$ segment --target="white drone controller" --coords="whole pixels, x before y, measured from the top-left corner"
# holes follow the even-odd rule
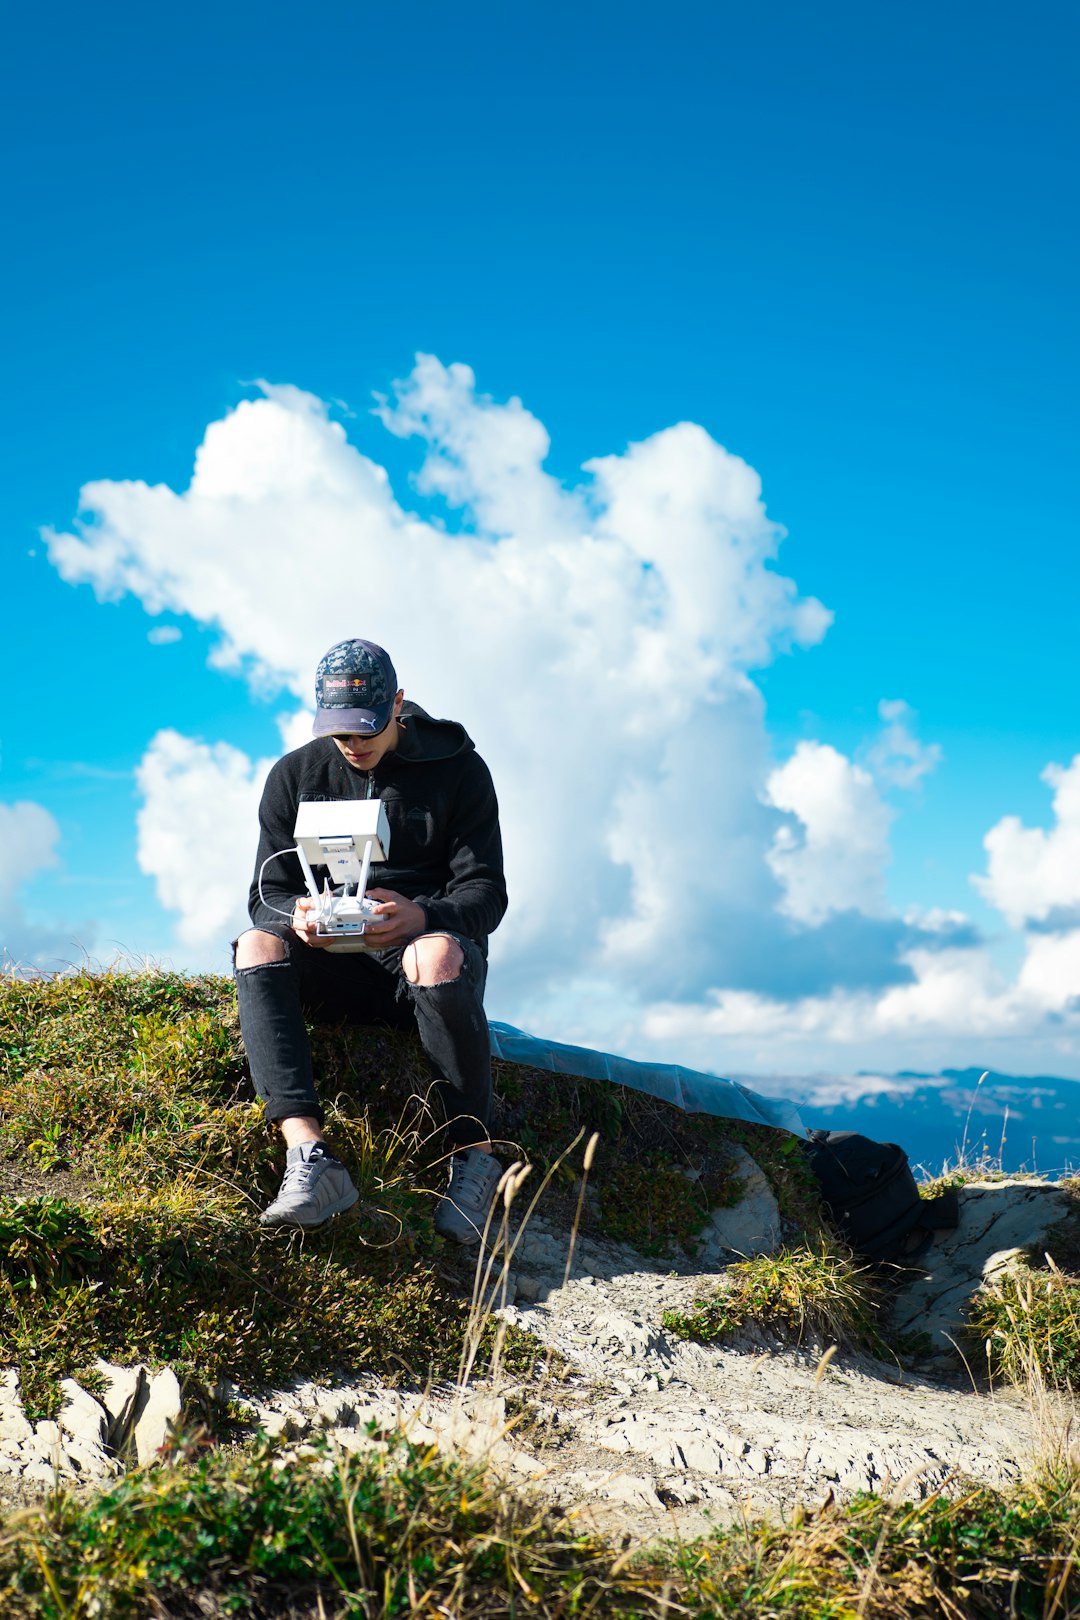
[[[357,949],[369,947],[360,943],[360,936],[364,936],[367,920],[379,916],[378,903],[355,894],[336,895],[330,891],[328,880],[313,914],[317,923],[316,938],[333,940],[327,949]]]
[[[385,861],[389,853],[390,833],[385,807],[380,799],[355,800],[305,801],[298,806],[295,828],[296,848],[310,896],[315,901],[316,939],[328,941],[324,948],[332,952],[376,949],[363,938],[367,922],[379,915],[378,903],[367,898],[365,893],[371,861]],[[329,870],[323,890],[319,891],[312,868],[322,865]],[[332,893],[331,883],[343,885],[343,892]]]

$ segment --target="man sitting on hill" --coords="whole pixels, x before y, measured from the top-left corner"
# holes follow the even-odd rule
[[[333,1155],[322,1134],[323,1111],[315,1093],[305,1016],[418,1029],[447,1117],[451,1182],[435,1213],[437,1231],[462,1243],[478,1242],[501,1172],[489,1139],[491,1072],[488,1028],[482,1005],[487,963],[487,938],[507,908],[497,802],[489,771],[460,723],[434,719],[414,703],[406,703],[388,653],[369,641],[340,642],[322,658],[316,676],[315,739],[279,760],[268,776],[260,807],[260,839],[248,906],[254,928],[238,937],[234,952],[240,1024],[256,1090],[287,1144],[286,1170],[280,1193],[261,1216],[262,1224],[311,1227],[352,1206],[359,1196],[346,1167]],[[333,953],[319,934],[295,849],[294,828],[300,802],[381,797],[390,827],[389,860],[372,868],[376,884],[367,895],[380,906],[363,930],[370,950]]]

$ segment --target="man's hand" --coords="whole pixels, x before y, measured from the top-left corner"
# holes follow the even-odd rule
[[[330,942],[328,936],[319,937],[317,933],[316,902],[308,896],[302,896],[296,900],[291,921],[293,931],[303,944],[316,948],[324,948]]]
[[[397,892],[379,888],[367,890],[367,899],[379,902],[379,913],[367,920],[364,930],[365,941],[374,949],[381,950],[402,947],[427,930],[426,914],[421,906]]]
[[[367,892],[367,898],[380,903],[378,912],[365,922],[362,936],[372,949],[381,950],[402,947],[425,931],[427,924],[423,908],[399,893],[374,887]],[[297,898],[291,921],[293,932],[301,942],[314,948],[324,948],[333,941],[334,935],[317,935],[316,902],[308,896]]]

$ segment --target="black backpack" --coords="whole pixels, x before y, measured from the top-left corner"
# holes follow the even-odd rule
[[[959,1218],[958,1196],[954,1190],[933,1199],[921,1199],[905,1151],[894,1143],[878,1143],[856,1132],[808,1131],[809,1140],[801,1143],[833,1223],[857,1255],[871,1263],[910,1262],[926,1250],[936,1230],[956,1228]]]

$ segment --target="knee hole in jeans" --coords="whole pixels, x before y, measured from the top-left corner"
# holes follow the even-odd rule
[[[464,952],[458,942],[446,934],[426,934],[412,941],[402,954],[402,969],[410,984],[416,987],[428,987],[457,980],[461,975],[465,961]]]
[[[237,971],[284,961],[287,955],[285,944],[277,935],[263,930],[251,929],[240,935],[234,946],[234,965]]]

